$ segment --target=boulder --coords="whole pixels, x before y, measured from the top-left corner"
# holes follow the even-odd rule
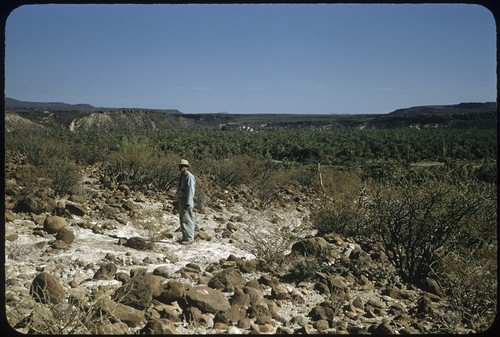
[[[5,213],[5,221],[7,222],[11,222],[15,220],[16,219],[16,215],[10,210],[7,210]]]
[[[97,323],[94,325],[92,333],[95,335],[125,335],[129,333],[129,328],[126,323],[120,322],[116,322],[118,323],[111,323],[113,324],[105,323]]]
[[[232,268],[226,269],[219,272],[215,274],[213,278],[208,282],[208,286],[217,289],[221,289],[222,291],[231,292],[238,288],[241,288],[245,286],[246,282],[245,278],[242,275],[238,270]]]
[[[117,271],[117,267],[114,263],[110,262],[102,265],[100,267],[96,272],[94,275],[93,279],[98,280],[110,280],[114,278]]]
[[[63,288],[58,279],[54,276],[46,272],[42,272],[36,276],[33,281],[30,288],[30,294],[34,297],[36,301],[43,303],[59,303],[63,300],[65,293]]]
[[[142,310],[148,308],[153,298],[153,292],[151,287],[148,282],[148,280],[144,274],[138,274],[140,275],[135,275],[126,283],[118,288],[113,295],[113,299],[118,301],[126,305]]]
[[[66,243],[66,244],[70,244],[74,241],[75,237],[75,236],[72,231],[69,230],[65,228],[64,228],[57,232],[56,237],[57,240],[60,240]]]
[[[131,237],[125,242],[124,246],[135,249],[140,250],[147,250],[152,249],[153,245],[153,243],[143,238],[139,237]]]
[[[176,281],[170,281],[164,285],[161,294],[157,299],[162,302],[167,303],[171,303],[185,298],[188,290],[189,290],[190,286],[184,283]]]
[[[108,313],[120,321],[124,323],[129,327],[134,328],[139,326],[144,323],[145,319],[145,313],[130,306],[110,300],[103,302],[101,308],[104,312]]]
[[[55,241],[51,243],[51,248],[56,249],[63,249],[67,248],[68,244],[65,242],[61,240],[55,240]]]
[[[44,222],[44,229],[47,233],[52,234],[56,233],[62,230],[67,224],[67,222],[65,218],[58,216],[47,216]]]
[[[306,257],[309,256],[320,256],[324,254],[329,251],[329,245],[327,241],[322,237],[310,237],[298,242],[294,243],[291,248],[292,252],[297,252]]]
[[[15,205],[13,209],[14,212],[19,213],[28,213],[41,214],[44,210],[44,206],[40,200],[30,196],[27,196],[27,197],[20,199]]]
[[[225,312],[231,308],[230,304],[228,300],[221,291],[205,286],[197,286],[189,289],[187,293],[186,297],[189,303],[197,307],[204,312],[214,313],[221,312]]]
[[[157,298],[158,297],[162,294],[163,290],[162,282],[166,279],[165,278],[160,276],[149,274],[148,274],[144,276],[146,282],[149,286],[150,287],[153,298]]]
[[[243,293],[244,293],[249,296],[249,302],[250,306],[256,306],[262,303],[264,299],[264,296],[261,290],[253,287],[246,286],[242,288]]]
[[[66,202],[65,207],[65,208],[70,214],[78,216],[83,216],[87,214],[87,211],[84,207],[77,203],[70,202]]]
[[[141,330],[140,334],[153,335],[172,335],[178,333],[176,328],[174,324],[169,320],[165,318],[157,318],[159,319],[154,319],[147,322],[145,326]]]
[[[232,306],[229,310],[223,312],[219,312],[215,315],[214,320],[215,323],[219,322],[231,325],[237,324],[240,320],[244,319],[246,314],[246,310],[242,308],[240,308],[236,306]]]

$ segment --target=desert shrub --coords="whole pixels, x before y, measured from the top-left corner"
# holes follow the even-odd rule
[[[227,188],[231,186],[243,185],[252,185],[257,186],[256,182],[269,181],[272,173],[280,167],[280,163],[267,159],[258,159],[243,155],[239,155],[220,160],[210,159],[198,160],[196,165],[197,169],[200,173],[209,177],[219,186],[223,188]]]
[[[134,228],[138,229],[140,237],[145,239],[148,242],[153,243],[158,241],[164,238],[165,231],[167,230],[164,222],[162,209],[157,208],[144,208],[130,219]]]
[[[241,247],[252,254],[257,258],[266,261],[268,264],[278,266],[282,265],[286,258],[286,254],[290,253],[291,246],[302,236],[305,226],[301,231],[298,225],[298,219],[278,220],[277,223],[265,223],[259,218],[253,217],[245,221],[245,224],[241,226],[242,235],[238,238],[238,242]],[[268,217],[273,217],[271,213]]]
[[[132,187],[141,188],[156,188],[162,190],[168,190],[175,185],[178,173],[177,166],[178,159],[172,155],[163,153],[149,143],[147,140],[140,139],[138,140],[125,140],[119,150],[111,153],[108,157],[105,164],[105,175],[109,177],[112,181],[124,182],[128,184]]]
[[[447,289],[449,300],[453,306],[460,314],[462,323],[469,326],[478,332],[488,330],[492,325],[497,313],[496,311],[498,295],[498,291],[497,286],[498,282],[497,271],[497,247],[493,245],[489,245],[473,250],[463,248],[459,248],[447,251],[442,257],[440,262],[433,276],[439,280],[443,287]]]
[[[474,180],[456,180],[452,177],[425,177],[414,178],[396,177],[396,179],[384,182],[375,186],[370,192],[370,196],[364,204],[366,223],[373,231],[375,237],[381,241],[385,251],[391,261],[395,266],[404,280],[413,282],[421,280],[428,276],[431,264],[438,259],[436,252],[446,248],[453,238],[472,227],[477,220],[481,221],[481,215],[496,205],[489,189]]]
[[[43,191],[50,187],[50,180],[47,178],[46,173],[43,167],[38,167],[31,165],[24,165],[20,166],[15,174],[15,176],[19,183],[23,188],[21,191],[21,196],[38,195]]]
[[[331,171],[327,171],[323,174],[324,180],[324,189],[325,201],[318,207],[312,211],[310,219],[320,235],[332,232],[354,237],[368,234],[368,230],[365,226],[363,212],[363,203],[366,198],[366,183],[362,181],[361,176],[355,172]]]
[[[458,242],[463,243],[471,239],[474,228],[483,228],[488,234],[477,233],[477,235],[491,235],[492,219],[497,215],[492,213],[496,206],[496,192],[488,185],[482,184],[470,176],[444,175],[429,174],[422,171],[404,175],[395,175],[389,179],[369,185],[363,190],[356,189],[351,193],[346,193],[343,199],[336,196],[331,204],[314,212],[311,217],[313,224],[320,232],[335,231],[346,236],[361,237],[371,237],[381,242],[385,252],[404,280],[410,282],[417,283],[429,275],[432,264],[439,260],[438,252],[445,250],[450,244]],[[461,236],[461,241],[453,240]]]
[[[104,303],[108,302],[112,289],[99,288],[91,291],[88,295],[81,299],[71,298],[66,302],[53,304],[49,303],[45,304],[37,303],[30,314],[27,318],[21,317],[18,320],[22,322],[15,327],[19,329],[22,328],[27,330],[29,334],[96,334],[96,324],[109,325],[116,321],[112,311],[104,311],[102,308]],[[7,316],[16,316],[19,314],[14,310],[8,310]]]
[[[68,144],[60,141],[56,138],[55,134],[48,131],[34,131],[30,132],[21,132],[14,137],[9,138],[10,143],[9,143],[8,147],[23,154],[26,163],[29,164],[40,167],[46,166],[54,158],[67,158],[68,154]]]
[[[79,171],[79,167],[74,163],[65,160],[59,159],[53,159],[50,164],[45,167],[46,176],[51,180],[51,186],[55,194],[61,196],[68,195],[75,191],[79,185],[81,178]]]

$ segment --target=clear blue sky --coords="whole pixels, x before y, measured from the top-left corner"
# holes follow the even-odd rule
[[[106,5],[25,5],[14,10],[7,19],[5,45],[5,96],[26,101],[56,101],[74,104],[87,103],[99,107],[136,107],[165,109],[174,108],[186,113],[209,112],[250,113],[383,113],[410,106],[496,101],[496,30],[494,16],[484,7],[472,4],[308,4],[294,5],[288,4]]]

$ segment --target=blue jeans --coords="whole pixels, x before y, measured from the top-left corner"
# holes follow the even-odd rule
[[[182,235],[182,241],[190,241],[194,240],[194,226],[195,228],[193,213],[191,208],[187,210],[186,205],[184,202],[179,201],[179,209],[178,207],[179,212],[180,224]]]

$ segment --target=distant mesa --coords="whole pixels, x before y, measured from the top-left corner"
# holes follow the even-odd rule
[[[456,128],[463,129],[472,128],[487,129],[496,128],[497,120],[497,102],[480,103],[474,102],[461,103],[453,105],[433,105],[404,108],[383,114],[332,114],[328,115],[302,114],[250,114],[241,114],[224,112],[214,113],[192,113],[186,114],[174,109],[118,108],[101,108],[86,104],[70,104],[59,102],[32,102],[22,101],[7,97],[5,101],[5,112],[6,130],[10,131],[21,128],[46,128],[67,129],[72,131],[91,130],[155,130],[199,127],[246,131],[276,128],[299,129],[321,129],[348,128],[371,129],[400,128]]]

